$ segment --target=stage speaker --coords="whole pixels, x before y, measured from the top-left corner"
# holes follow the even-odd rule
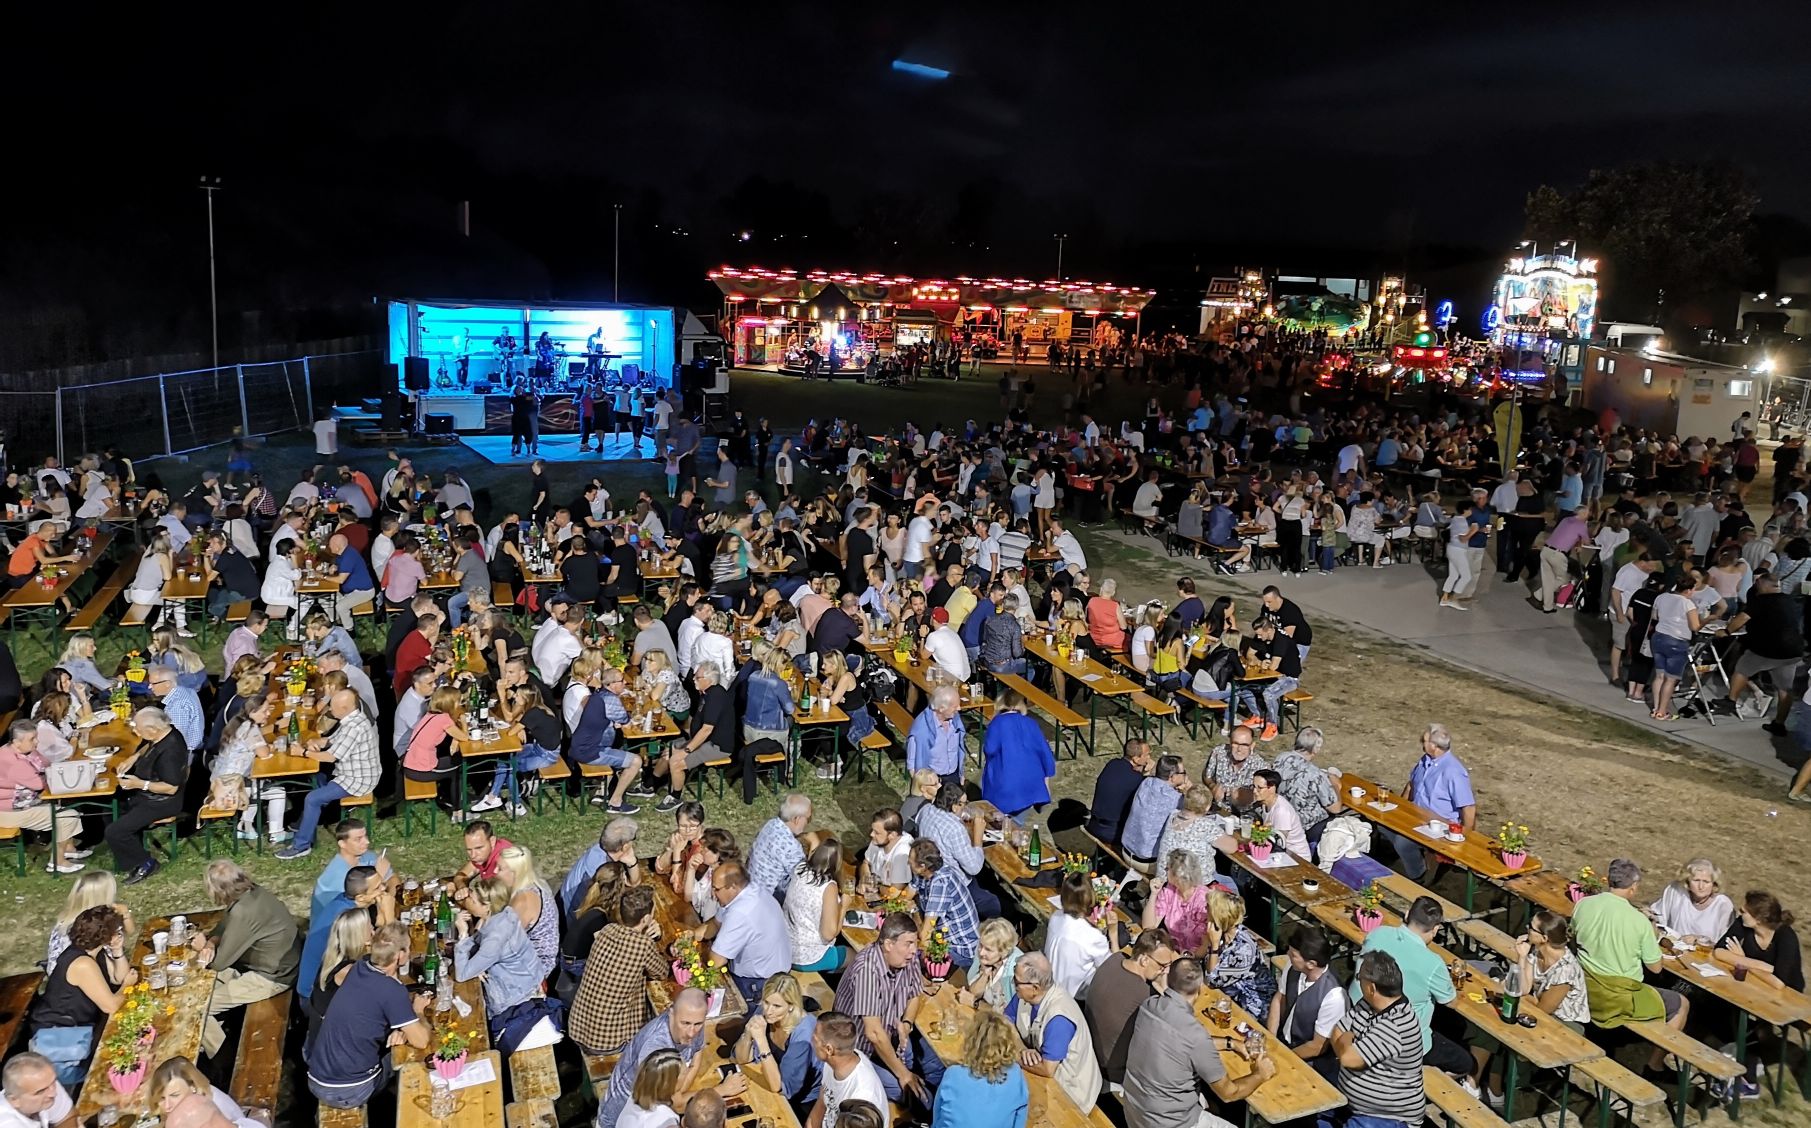
[[[396,431],[401,429],[402,407],[402,398],[400,393],[394,390],[389,390],[381,398],[381,428],[386,431]]]
[[[426,391],[431,388],[429,359],[425,357],[411,356],[405,358],[404,367],[404,386],[411,391]]]
[[[472,392],[477,395],[491,395],[494,391],[493,385],[488,382],[480,382],[472,386]]]
[[[454,434],[453,416],[448,413],[430,413],[425,416],[424,425],[425,435],[450,435]]]

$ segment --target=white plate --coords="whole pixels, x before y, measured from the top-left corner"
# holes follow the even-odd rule
[[[118,746],[102,746],[90,748],[83,753],[87,758],[96,759],[104,759],[110,757],[119,751]]]
[[[1449,833],[1445,836],[1448,842],[1459,843],[1466,841],[1466,837],[1463,832],[1457,833]]]
[[[87,729],[113,721],[117,717],[113,709],[106,709],[95,713],[88,719],[80,723],[78,727],[82,729]]]

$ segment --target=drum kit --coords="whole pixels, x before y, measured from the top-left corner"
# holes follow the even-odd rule
[[[487,358],[481,353],[477,360],[482,367],[488,358],[490,371],[479,376],[479,388],[487,391],[492,384],[507,390],[526,375],[538,393],[573,387],[587,379],[605,377],[611,362],[622,359],[623,354],[569,347],[566,342],[556,341],[537,359],[511,335],[507,333],[494,339]],[[471,386],[473,358],[472,351],[450,348],[431,354],[437,357],[436,387],[441,390],[466,390]],[[448,344],[459,343],[457,337]]]

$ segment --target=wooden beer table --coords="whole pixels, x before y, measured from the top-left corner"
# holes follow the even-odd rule
[[[926,1041],[946,1065],[963,1064],[963,1043],[968,1026],[976,1016],[975,1007],[963,1005],[956,1000],[954,988],[947,984],[937,993],[921,997],[917,1028]],[[1024,1076],[1029,1092],[1028,1124],[1044,1128],[1092,1128],[1097,1125],[1104,1127],[1110,1123],[1097,1109],[1082,1110],[1053,1077],[1042,1077],[1025,1071]],[[943,1033],[941,1019],[945,1013],[953,1013],[957,1019],[956,1030],[950,1034]]]
[[[1280,944],[1279,934],[1282,912],[1282,904],[1285,899],[1305,909],[1327,902],[1351,900],[1355,895],[1354,891],[1315,866],[1309,860],[1274,848],[1270,858],[1285,857],[1294,858],[1294,864],[1280,867],[1260,864],[1245,849],[1246,843],[1240,842],[1240,848],[1230,853],[1219,851],[1237,866],[1270,890],[1270,925],[1268,938],[1275,944]],[[1317,884],[1313,891],[1303,887],[1308,883]]]
[[[53,566],[60,572],[55,583],[48,587],[44,586],[35,575],[23,586],[13,590],[0,599],[0,607],[10,612],[6,620],[9,630],[15,633],[21,620],[53,622],[57,619],[57,604],[105,555],[114,538],[112,533],[101,531],[96,534],[89,549],[75,561]]]
[[[1246,1124],[1255,1116],[1270,1125],[1280,1125],[1344,1106],[1345,1098],[1287,1046],[1266,1031],[1264,1022],[1250,1015],[1219,990],[1205,985],[1195,1000],[1195,1014],[1212,1039],[1242,1040],[1236,1029],[1241,1022],[1263,1034],[1265,1054],[1274,1062],[1277,1072],[1246,1099]],[[1228,1077],[1237,1081],[1250,1073],[1253,1067],[1240,1051],[1215,1041]],[[1216,1004],[1223,1003],[1231,1009],[1224,1019],[1216,1011]]]
[[[1811,999],[1806,994],[1768,985],[1751,976],[1738,982],[1727,967],[1714,962],[1704,948],[1668,951],[1663,945],[1663,968],[1677,978],[1727,1002],[1737,1011],[1734,1059],[1745,1066],[1750,1015],[1766,1024],[1781,1028],[1776,1074],[1772,1088],[1776,1106],[1781,1102],[1787,1043],[1791,1040],[1785,1034],[1794,1025],[1811,1021]],[[1739,1116],[1740,1098],[1733,1093],[1729,1109],[1732,1118]],[[1807,1063],[1805,1076],[1800,1079],[1801,1090],[1811,1079],[1811,1063]],[[1723,974],[1706,974],[1706,965],[1714,967]]]
[[[1455,842],[1445,838],[1435,840],[1423,829],[1436,816],[1391,789],[1384,804],[1378,801],[1382,791],[1375,783],[1349,772],[1343,774],[1338,780],[1339,797],[1349,810],[1438,854],[1466,871],[1465,910],[1474,912],[1477,877],[1498,883],[1542,869],[1539,859],[1530,855],[1521,866],[1513,868],[1505,864],[1492,838],[1474,830],[1467,832],[1463,841]]]
[[[479,1062],[488,1062],[494,1076],[490,1081],[455,1089],[451,1093],[454,1110],[449,1118],[436,1119],[431,1115],[432,1091],[429,1066],[412,1061],[399,1069],[397,1076],[397,1123],[400,1128],[504,1128],[502,1058],[495,1050],[472,1054],[468,1057],[467,1070]]]
[[[1079,663],[1074,660],[1074,651],[1065,659],[1054,645],[1046,645],[1044,633],[1032,632],[1025,637],[1023,646],[1026,654],[1043,662],[1055,673],[1077,678],[1091,691],[1089,699],[1089,744],[1091,752],[1097,747],[1098,701],[1104,697],[1119,702],[1129,718],[1131,712],[1129,698],[1143,688],[1090,656],[1084,656]]]
[[[766,1072],[757,1066],[736,1065],[747,1082],[747,1090],[738,1097],[725,1099],[728,1106],[746,1103],[750,1110],[746,1117],[732,1118],[727,1122],[736,1128],[752,1128],[763,1119],[770,1119],[776,1128],[799,1128],[800,1123],[785,1095],[767,1088]],[[719,1024],[711,1023],[705,1028],[705,1043],[698,1056],[705,1063],[699,1070],[692,1087],[682,1098],[716,1085],[720,1082],[718,1066],[735,1065],[734,1040],[724,1040]],[[685,1098],[674,1102],[682,1109],[685,1104]]]
[[[197,1062],[201,1058],[201,1039],[215,983],[214,971],[197,967],[191,957],[186,983],[160,992],[147,991],[147,997],[155,1001],[155,1041],[146,1053],[152,1069],[167,1058],[181,1056]],[[149,1078],[132,1094],[123,1096],[115,1091],[107,1076],[107,1066],[97,1050],[117,1028],[118,1012],[102,1026],[95,1040],[96,1056],[92,1061],[74,1112],[77,1123],[87,1124],[106,1107],[117,1107],[124,1116],[158,1116],[162,1111],[148,1107],[151,1089]]]

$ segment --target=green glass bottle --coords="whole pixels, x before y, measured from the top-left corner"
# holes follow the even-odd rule
[[[437,939],[444,941],[450,941],[454,934],[454,916],[451,901],[443,890],[440,897],[436,913],[437,933]]]
[[[1031,829],[1027,859],[1028,864],[1035,869],[1041,867],[1043,860],[1040,829],[1038,825],[1034,823]]]
[[[436,986],[439,978],[440,960],[437,945],[430,944],[423,962],[420,980],[420,986],[432,988]]]
[[[292,747],[299,746],[301,739],[301,730],[299,718],[299,714],[292,712],[289,720],[288,733],[288,738]]]

